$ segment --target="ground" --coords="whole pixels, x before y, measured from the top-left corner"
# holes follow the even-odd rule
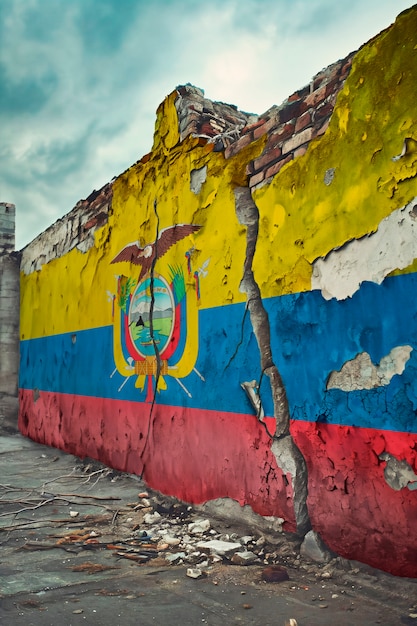
[[[2,624],[33,626],[90,624],[104,626],[207,624],[212,626],[234,624],[283,626],[292,618],[300,626],[335,624],[342,626],[417,624],[417,580],[397,578],[357,563],[335,557],[325,564],[312,563],[299,555],[300,542],[295,536],[278,534],[273,544],[252,528],[238,526],[202,515],[201,511],[152,491],[137,477],[115,472],[95,462],[83,461],[60,451],[42,446],[18,435],[0,436],[0,541],[1,545],[0,580],[0,620]],[[252,552],[250,565],[234,565],[232,555],[222,556],[197,545],[213,539],[243,546],[236,551]],[[262,580],[264,569],[272,563],[286,569],[288,580],[272,583]],[[198,578],[188,577],[189,569],[197,571]]]

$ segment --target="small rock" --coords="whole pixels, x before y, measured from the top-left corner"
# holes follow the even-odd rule
[[[202,541],[197,544],[197,548],[207,554],[210,554],[224,556],[230,556],[236,552],[241,549],[241,543],[236,543],[228,542],[214,539],[209,541],[204,542]]]
[[[78,516],[79,514],[79,512],[77,511],[70,511],[69,514],[71,518],[74,518]]]
[[[144,499],[142,498],[148,498],[149,496],[148,492],[144,491],[145,492],[141,492],[138,494],[138,498]]]
[[[245,603],[244,605],[243,603],[243,608],[247,610],[253,608],[252,605]]]
[[[242,545],[246,545],[254,540],[253,536],[244,536],[240,538],[240,542]]]
[[[334,556],[324,543],[319,535],[315,531],[311,530],[305,535],[304,540],[300,548],[300,554],[305,557],[313,561],[321,563],[327,563]]]
[[[203,578],[207,576],[207,575],[204,571],[199,568],[187,568],[186,575],[191,578],[196,579]]]
[[[237,552],[232,556],[231,561],[233,564],[240,565],[248,565],[258,560],[258,559],[257,555],[250,551],[243,551],[241,552]]]
[[[163,539],[164,539],[164,542],[168,544],[170,546],[176,546],[180,544],[181,543],[180,539],[173,537],[169,535],[165,535]]]
[[[189,524],[188,527],[188,532],[195,535],[196,534],[202,534],[206,532],[210,529],[210,522],[207,518],[206,520],[198,520]]]
[[[339,595],[335,593],[333,593],[331,597],[333,599],[335,599],[339,597]]]
[[[222,562],[222,557],[218,555],[212,555],[211,558],[211,560],[213,563]]]
[[[266,582],[283,582],[289,580],[289,576],[287,571],[284,567],[277,565],[272,565],[267,567],[263,570],[261,575],[262,579]]]
[[[168,554],[164,557],[166,561],[172,564],[179,563],[177,562],[181,561],[186,558],[186,556],[185,552],[178,552],[180,553]]]
[[[145,514],[144,518],[144,522],[147,524],[153,524],[157,522],[161,519],[161,515],[156,511],[154,512]]]
[[[83,610],[81,609],[77,609],[73,611],[73,614],[82,614],[83,612]]]

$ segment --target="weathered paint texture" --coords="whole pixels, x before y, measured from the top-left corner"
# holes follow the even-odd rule
[[[227,104],[209,102],[199,88],[180,86],[158,108],[153,150],[101,191],[95,193],[23,251],[21,289],[20,429],[28,436],[79,455],[97,458],[116,468],[143,475],[152,487],[194,503],[233,501],[283,529],[304,535],[312,528],[333,551],[402,576],[417,576],[417,539],[414,528],[417,511],[417,350],[415,209],[417,194],[417,110],[414,96],[417,79],[417,8],[400,15],[396,23],[353,54],[319,73],[310,84],[261,116],[248,115]]]

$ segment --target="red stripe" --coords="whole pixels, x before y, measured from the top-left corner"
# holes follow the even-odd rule
[[[249,504],[258,514],[285,518],[284,529],[293,532],[295,527],[291,485],[285,480],[270,449],[271,440],[254,416],[156,405],[150,420],[150,405],[130,402],[41,392],[36,401],[31,390],[21,390],[19,425],[22,433],[41,443],[57,447],[82,457],[89,456],[120,470],[143,475],[149,486],[189,502],[198,503],[217,498],[231,498],[243,505]],[[347,558],[359,560],[397,575],[417,577],[417,536],[414,528],[417,517],[417,491],[411,491],[406,487],[398,491],[389,486],[384,476],[385,463],[378,456],[386,452],[416,468],[416,435],[404,433],[294,421],[291,426],[292,435],[306,460],[308,468],[308,505],[312,526],[335,552]]]
[[[400,460],[405,460],[416,468],[416,434],[293,421],[291,428],[292,435],[307,461],[309,477],[308,484],[308,507],[313,528],[319,532],[329,547],[342,556],[362,561],[396,575],[417,577],[417,536],[415,532],[415,523],[417,519],[417,491],[411,491],[406,487],[398,491],[389,486],[384,476],[385,462],[379,459],[379,455],[385,451]]]
[[[41,443],[59,448],[78,456],[95,458],[116,469],[140,475],[144,471],[144,478],[150,487],[192,503],[199,503],[218,498],[231,498],[243,505],[249,504],[260,515],[280,517],[286,520],[285,530],[295,532],[295,520],[292,502],[292,488],[290,482],[284,478],[270,449],[270,438],[254,416],[156,405],[150,420],[150,405],[125,401],[42,392],[35,402],[31,390],[20,390],[20,406],[19,427],[22,433]]]

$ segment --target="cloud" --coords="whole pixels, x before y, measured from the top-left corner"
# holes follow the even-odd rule
[[[244,0],[213,0],[208,4],[192,0],[70,0],[3,0],[0,4],[0,78],[2,86],[0,109],[0,199],[17,205],[17,247],[23,246],[54,221],[70,210],[78,200],[109,181],[151,149],[156,107],[177,85],[190,82],[204,89],[208,98],[230,102],[249,112],[261,113],[274,104],[278,104],[321,69],[355,49],[393,21],[397,12],[412,3],[398,0],[393,8],[391,0],[338,0]]]

